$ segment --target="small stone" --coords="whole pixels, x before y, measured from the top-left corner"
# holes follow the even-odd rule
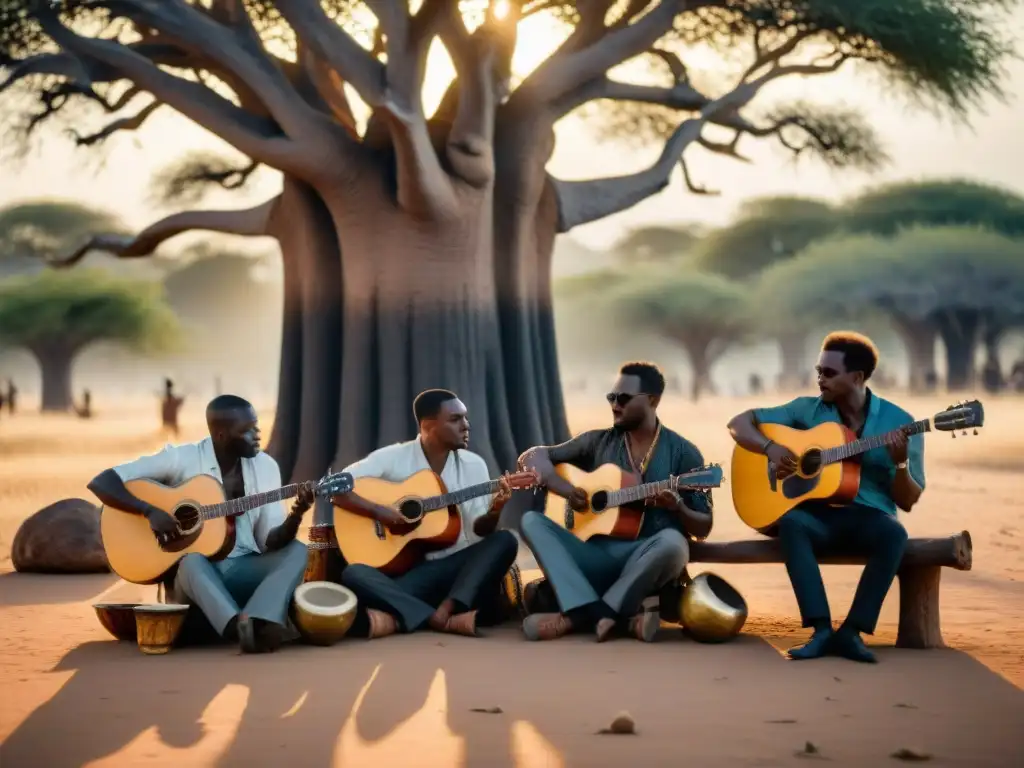
[[[794,753],[796,757],[815,759],[826,759],[821,753],[819,747],[812,742],[806,741],[803,749]]]
[[[635,722],[631,715],[625,711],[621,711],[613,720],[608,728],[603,728],[596,733],[601,734],[610,734],[623,735],[636,733]]]
[[[777,719],[775,720],[770,720],[764,721],[768,724],[796,724],[798,721],[795,719]]]
[[[476,708],[471,708],[470,710],[471,712],[491,714],[499,714],[503,713],[503,709],[495,706],[496,707]]]
[[[903,761],[920,762],[931,760],[933,755],[918,749],[901,748],[890,754],[890,757]]]
[[[894,708],[917,709],[916,705],[909,703],[901,703],[894,704]]]

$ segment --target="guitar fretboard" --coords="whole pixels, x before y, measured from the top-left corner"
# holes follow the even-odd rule
[[[918,434],[931,431],[931,423],[929,419],[923,419],[897,429],[882,434],[859,439],[849,443],[822,451],[821,456],[822,465],[829,464],[845,460],[873,449],[885,446],[892,436],[901,431],[908,435]]]
[[[292,484],[274,490],[259,493],[215,504],[203,506],[201,512],[203,519],[209,519],[237,515],[270,503],[290,498],[297,495],[298,485]]]
[[[660,481],[654,481],[613,491],[608,494],[607,508],[639,501],[654,495],[664,490],[673,489],[680,485],[684,486],[688,485],[686,476]],[[706,483],[694,483],[694,485],[709,485]]]
[[[495,493],[500,485],[500,481],[497,479],[473,485],[451,492],[422,499],[422,506],[424,513],[447,508],[453,504],[459,504],[472,498]]]

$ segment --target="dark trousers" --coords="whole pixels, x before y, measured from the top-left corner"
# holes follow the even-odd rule
[[[867,563],[861,576],[846,622],[852,629],[873,635],[883,602],[901,563],[908,536],[905,529],[896,517],[875,509],[863,507],[808,506],[796,507],[781,518],[778,525],[778,534],[784,554],[785,562],[805,627],[832,621],[829,606],[816,555],[827,551],[863,554],[867,556]]]
[[[673,529],[664,529],[645,539],[631,540],[597,537],[583,541],[538,511],[529,511],[522,517],[520,530],[552,588],[563,614],[583,609],[591,615],[627,618],[639,612],[644,599],[670,581],[679,578],[688,561],[689,551],[685,536]]]
[[[395,579],[372,567],[360,564],[348,565],[341,574],[341,583],[355,593],[359,602],[357,616],[350,631],[353,636],[365,636],[368,632],[367,608],[384,611],[396,617],[402,632],[413,632],[423,627],[438,607],[448,598],[455,602],[455,613],[479,609],[478,624],[498,623],[501,612],[500,598],[504,578],[514,562],[518,551],[518,540],[509,530],[494,531],[482,540],[442,558],[423,561]]]

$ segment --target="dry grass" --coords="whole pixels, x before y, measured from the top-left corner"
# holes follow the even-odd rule
[[[940,536],[970,529],[975,547],[973,572],[944,574],[943,619],[947,641],[972,653],[1017,683],[1024,683],[1024,508],[1019,491],[1024,473],[1024,439],[1019,428],[1024,412],[1024,399],[985,397],[986,425],[979,435],[953,440],[945,433],[929,434],[926,447],[927,492],[914,514],[901,516],[912,536]],[[155,401],[121,405],[119,414],[105,413],[102,401],[99,415],[91,421],[32,413],[29,401],[13,419],[4,413],[0,422],[0,570],[10,569],[9,546],[22,519],[57,499],[74,496],[91,498],[84,485],[100,470],[141,453],[156,450],[163,444]],[[694,404],[676,400],[662,406],[663,421],[699,444],[706,459],[726,467],[726,487],[717,494],[714,540],[749,538],[751,534],[735,516],[727,486],[731,441],[724,427],[731,415],[754,404],[742,399],[717,398]],[[787,635],[799,629],[792,595],[783,569],[776,566],[715,567],[741,590],[751,604],[751,627],[772,635]],[[849,604],[859,571],[853,568],[828,568],[826,578],[837,619]],[[607,422],[607,407],[596,393],[589,403],[578,397],[570,405],[572,427],[579,429],[601,426]],[[949,405],[951,398],[897,399],[918,417],[929,416]],[[199,439],[205,432],[200,409],[194,405],[183,413],[183,440]],[[879,640],[891,639],[898,606],[894,589],[885,606]],[[273,415],[264,408],[265,431],[269,433]]]

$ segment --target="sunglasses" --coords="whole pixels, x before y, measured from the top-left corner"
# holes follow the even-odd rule
[[[619,393],[611,392],[606,395],[606,400],[611,404],[616,404],[620,407],[624,407],[635,397],[647,394],[645,393]]]

